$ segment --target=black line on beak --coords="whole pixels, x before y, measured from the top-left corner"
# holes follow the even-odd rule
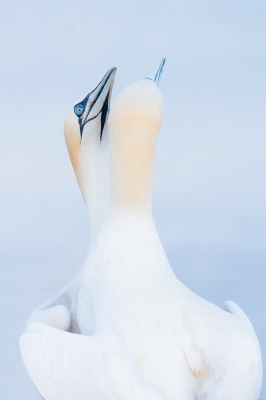
[[[106,121],[108,111],[109,95],[109,91],[105,99],[101,112],[101,127],[100,140],[101,142],[102,138],[103,131]]]
[[[82,137],[83,129],[85,125],[85,124],[82,123],[82,119],[80,118],[78,118],[78,120],[80,127],[80,133],[81,139],[79,140],[82,140]]]

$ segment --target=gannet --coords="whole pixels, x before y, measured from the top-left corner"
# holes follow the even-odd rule
[[[199,297],[183,285],[175,276],[170,266],[156,230],[152,212],[151,195],[156,143],[163,115],[163,99],[160,91],[148,75],[148,79],[142,80],[124,89],[115,101],[109,116],[109,130],[111,143],[110,162],[110,204],[104,223],[87,259],[80,287],[79,299],[77,312],[81,335],[72,334],[41,323],[31,323],[22,336],[20,342],[21,353],[25,364],[38,389],[47,400],[102,399],[227,400],[257,400],[260,393],[262,374],[260,347],[252,325],[242,310],[234,302],[226,302],[223,310]]]
[[[93,91],[88,93],[85,97],[80,98],[71,108],[65,120],[64,129],[65,140],[78,183],[88,210],[90,225],[90,245],[93,243],[98,234],[106,212],[109,196],[109,150],[108,119],[110,107],[110,102],[116,70],[116,68],[111,68],[107,72],[99,84]],[[33,322],[42,322],[59,329],[76,333],[80,332],[77,319],[77,306],[80,281],[82,279],[83,263],[79,272],[75,278],[54,295],[34,310],[31,314],[27,321],[27,325]]]
[[[259,399],[262,378],[262,368],[260,348],[254,329],[242,310],[234,302],[226,302],[223,310],[199,297],[183,285],[175,276],[170,266],[158,236],[152,216],[151,202],[152,182],[156,144],[163,112],[162,94],[152,81],[146,79],[129,86],[115,100],[109,118],[109,130],[111,142],[110,166],[111,170],[111,204],[109,218],[100,236],[89,266],[85,271],[79,297],[84,296],[81,305],[80,314],[88,319],[81,324],[81,333],[91,335],[91,327],[101,323],[105,317],[119,328],[137,362],[138,368],[146,383],[153,389],[167,399],[199,399],[218,400],[222,399],[239,400]]]

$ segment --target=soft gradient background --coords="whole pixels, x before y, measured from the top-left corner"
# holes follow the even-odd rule
[[[9,0],[0,4],[1,53],[0,148],[1,269],[0,388],[3,399],[36,400],[40,397],[27,375],[19,355],[18,340],[30,311],[72,277],[84,257],[89,236],[86,210],[71,167],[63,137],[63,124],[66,113],[75,100],[95,87],[108,69],[114,65],[118,68],[113,94],[113,99],[127,85],[145,76],[158,58],[165,56],[167,60],[161,84],[165,105],[164,120],[158,143],[154,187],[154,209],[158,230],[176,275],[195,292],[220,306],[228,299],[236,301],[245,311],[254,325],[261,343],[264,361],[266,357],[265,285],[266,281],[266,227],[265,177],[266,127],[265,107],[266,103],[265,55],[266,45],[266,2],[262,0],[177,0],[129,1]]]

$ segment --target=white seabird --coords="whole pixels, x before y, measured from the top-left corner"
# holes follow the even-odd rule
[[[108,121],[113,83],[115,78],[116,68],[110,68],[102,80],[96,88],[85,97],[81,98],[70,110],[65,120],[64,133],[69,154],[77,179],[82,194],[88,210],[90,223],[90,245],[93,243],[98,234],[104,219],[109,199],[109,146]],[[33,322],[42,322],[59,329],[76,333],[80,333],[77,318],[77,306],[80,283],[85,263],[81,267],[79,272],[75,278],[54,295],[34,310],[28,319],[27,325]]]
[[[35,384],[47,400],[82,400],[141,399],[190,400],[257,400],[261,389],[262,371],[260,347],[252,325],[241,309],[233,301],[225,304],[226,311],[202,299],[185,287],[175,276],[169,264],[154,225],[151,206],[152,180],[157,137],[159,132],[163,113],[162,94],[151,79],[145,79],[125,88],[116,100],[110,113],[109,128],[111,143],[110,165],[111,183],[110,207],[107,217],[87,259],[80,288],[77,314],[81,335],[72,334],[41,323],[34,323],[28,326],[20,341],[22,357]]]

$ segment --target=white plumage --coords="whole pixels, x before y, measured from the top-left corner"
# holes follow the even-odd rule
[[[97,87],[84,98],[88,98],[87,107],[89,109],[90,102],[94,102],[94,107],[88,112],[87,121],[82,128],[82,136],[78,117],[74,111],[76,107],[71,108],[65,120],[64,133],[69,154],[77,179],[81,191],[88,210],[90,221],[90,245],[92,244],[99,233],[102,224],[105,217],[109,198],[109,182],[110,178],[109,167],[109,152],[110,150],[108,128],[108,122],[110,99],[116,71],[116,68],[112,68],[106,74]],[[33,322],[41,322],[57,328],[75,333],[80,333],[77,317],[77,308],[80,283],[85,266],[85,262],[81,267],[76,277],[59,291],[36,309],[32,313],[27,321],[27,325]],[[103,127],[101,123],[104,112],[102,109],[105,101],[107,101],[106,120]],[[86,108],[84,107],[84,116],[86,113]],[[77,104],[83,101],[82,97]]]
[[[80,278],[76,312],[80,335],[64,331],[40,322],[31,323],[21,337],[20,346],[24,362],[34,382],[41,393],[47,400],[93,400],[126,399],[203,400],[258,400],[262,381],[262,368],[260,348],[256,335],[250,322],[242,310],[234,302],[226,302],[223,310],[197,296],[182,284],[175,276],[169,264],[157,233],[152,215],[151,200],[153,170],[157,136],[159,132],[163,113],[163,103],[161,93],[149,76],[147,80],[142,80],[125,88],[115,101],[109,117],[109,130],[111,143],[110,162],[110,201],[98,235],[92,243]]]

